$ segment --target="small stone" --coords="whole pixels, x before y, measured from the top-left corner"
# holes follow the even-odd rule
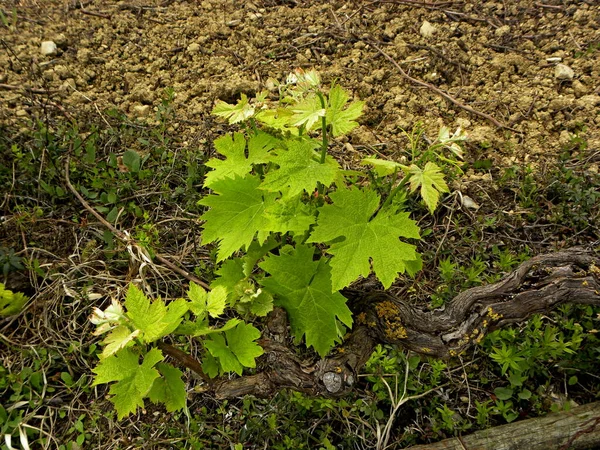
[[[47,56],[56,55],[57,51],[57,45],[52,41],[45,41],[41,43],[40,49],[40,53],[45,56]]]
[[[437,31],[435,27],[430,23],[428,21],[424,21],[421,27],[420,28],[420,35],[426,38],[431,38]]]
[[[16,116],[18,117],[22,117],[27,116],[27,112],[23,109],[21,109],[16,111]]]
[[[197,43],[192,43],[188,45],[187,50],[190,53],[196,53],[200,52],[200,45]]]
[[[133,110],[134,114],[138,117],[144,117],[148,116],[151,110],[151,109],[150,105],[134,105]]]
[[[480,208],[480,204],[479,206],[471,197],[464,195],[462,196],[461,197],[461,202],[462,206],[468,209],[477,210]]]
[[[574,77],[574,71],[569,66],[562,64],[557,64],[555,70],[555,78],[559,79],[560,80],[572,80]]]

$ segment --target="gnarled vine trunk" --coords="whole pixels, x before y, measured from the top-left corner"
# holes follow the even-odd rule
[[[260,341],[265,350],[259,374],[215,382],[212,387],[217,398],[229,398],[247,394],[270,396],[282,389],[288,388],[315,395],[343,395],[353,388],[361,367],[366,363],[376,343],[397,344],[418,353],[444,358],[448,358],[458,354],[482,339],[486,333],[503,326],[525,320],[533,314],[547,312],[564,303],[600,305],[600,258],[590,251],[576,248],[555,253],[537,256],[522,264],[498,283],[472,288],[459,294],[442,310],[424,311],[413,306],[409,298],[396,298],[385,292],[346,292],[355,313],[356,325],[341,347],[334,350],[327,358],[317,361],[300,361],[293,351],[284,344],[288,343],[286,314],[278,308],[270,314],[267,336]]]

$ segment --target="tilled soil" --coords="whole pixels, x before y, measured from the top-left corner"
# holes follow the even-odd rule
[[[537,165],[555,162],[576,136],[587,141],[589,148],[598,148],[600,117],[600,5],[595,1],[548,0],[544,1],[486,2],[389,0],[376,1],[259,0],[244,2],[225,0],[185,1],[133,0],[109,2],[102,0],[2,0],[3,22],[0,26],[0,124],[7,129],[31,128],[30,120],[48,112],[74,120],[103,120],[103,113],[112,107],[151,125],[166,88],[173,88],[176,120],[171,124],[186,145],[203,141],[215,99],[233,101],[242,93],[252,94],[266,87],[268,78],[281,80],[296,67],[317,68],[326,84],[335,80],[365,102],[365,113],[350,137],[345,158],[354,159],[365,153],[378,152],[391,159],[397,156],[405,143],[403,132],[421,121],[431,137],[441,126],[462,127],[470,138],[467,161],[488,159],[501,168],[517,164]],[[53,54],[41,55],[43,41],[53,41],[57,47]]]

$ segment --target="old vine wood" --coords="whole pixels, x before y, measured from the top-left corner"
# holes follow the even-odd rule
[[[230,398],[248,394],[270,396],[282,389],[288,388],[316,395],[342,395],[351,390],[357,379],[357,375],[377,343],[397,344],[417,353],[444,358],[455,356],[481,340],[486,333],[500,327],[523,321],[535,313],[546,313],[564,303],[600,305],[600,258],[592,252],[581,248],[574,248],[563,251],[537,256],[525,262],[497,283],[472,288],[457,295],[443,310],[423,311],[413,306],[410,298],[396,298],[384,292],[368,292],[350,291],[346,292],[358,317],[358,324],[345,340],[343,346],[332,352],[330,356],[317,361],[300,361],[288,346],[287,325],[284,312],[277,308],[269,317],[269,336],[262,339],[261,344],[266,349],[257,374],[213,383],[212,388],[217,398]]]

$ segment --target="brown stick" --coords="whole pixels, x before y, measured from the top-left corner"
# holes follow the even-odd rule
[[[519,133],[520,131],[503,124],[490,115],[463,104],[447,93],[435,86],[426,82],[419,80],[408,75],[396,61],[379,47],[377,44],[369,40],[368,43],[372,46],[383,56],[389,61],[391,62],[401,75],[403,77],[413,83],[428,88],[460,108],[471,113],[481,117],[493,123],[496,127],[507,129]]]
[[[98,17],[111,20],[111,16],[102,13],[81,9],[81,13],[87,15]]]
[[[210,378],[204,373],[200,362],[188,354],[171,345],[161,341],[157,341],[157,346],[165,353],[173,358],[185,367],[191,370],[202,378],[206,383],[211,383]]]
[[[138,243],[132,238],[116,228],[111,224],[93,208],[89,204],[79,193],[70,182],[69,167],[71,158],[67,157],[65,168],[65,180],[68,188],[76,197],[84,207],[118,238],[127,244],[141,248],[140,244]],[[156,258],[164,265],[173,271],[181,275],[185,278],[199,285],[208,290],[210,290],[210,286],[191,273],[174,264],[160,255],[155,255]]]

